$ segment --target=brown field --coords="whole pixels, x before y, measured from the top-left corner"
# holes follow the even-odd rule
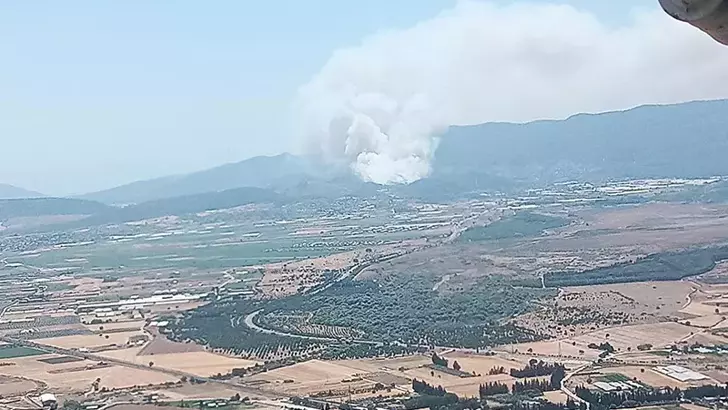
[[[304,395],[331,390],[340,391],[344,394],[350,388],[371,388],[374,383],[364,381],[345,383],[343,379],[353,379],[355,375],[363,373],[359,370],[351,368],[337,362],[327,362],[316,360],[304,362],[252,376],[247,380],[264,383],[257,386],[263,389],[280,392],[284,391],[289,394],[297,394]]]
[[[18,376],[27,378],[37,382],[44,383],[58,393],[83,392],[88,391],[92,382],[101,377],[101,386],[109,388],[123,388],[137,385],[158,384],[177,381],[177,379],[157,372],[127,368],[119,366],[113,366],[91,370],[64,372],[57,372],[63,369],[74,369],[79,367],[80,362],[51,365],[37,360],[42,358],[59,357],[54,355],[46,355],[14,359],[17,365],[0,367],[0,374],[10,376]],[[88,365],[93,365],[95,362],[87,361]]]
[[[36,340],[38,343],[61,348],[73,349],[74,348],[96,348],[111,345],[116,345],[121,346],[125,345],[131,336],[143,335],[144,333],[140,331],[124,332],[103,334],[85,335],[76,335]]]
[[[205,351],[204,347],[194,343],[181,343],[168,340],[165,336],[161,335],[154,330],[152,331],[154,339],[144,347],[144,349],[138,354],[141,356],[148,355],[195,352],[203,352]]]
[[[557,337],[573,337],[599,329],[627,324],[652,323],[675,319],[691,319],[695,316],[682,312],[683,307],[689,300],[688,296],[693,292],[697,285],[686,281],[672,281],[668,282],[643,282],[623,284],[598,285],[563,288],[555,299],[558,309],[539,310],[520,316],[514,320],[518,325]],[[575,325],[560,325],[586,317],[591,319],[587,322]],[[707,319],[699,323],[710,323]]]
[[[313,360],[253,376],[247,380],[252,381],[259,388],[292,394],[303,395],[331,391],[340,395],[348,395],[349,388],[356,393],[360,390],[370,390],[375,383],[393,384],[397,387],[388,394],[396,395],[410,390],[411,380],[415,378],[436,385],[441,385],[449,391],[464,396],[477,396],[480,384],[491,381],[500,381],[510,385],[516,380],[507,374],[491,375],[486,374],[494,367],[505,367],[506,371],[511,368],[522,367],[522,362],[505,358],[479,355],[472,353],[457,352],[444,355],[451,361],[457,360],[464,372],[476,372],[479,376],[461,377],[424,367],[432,362],[430,357],[417,355],[391,359],[365,359],[334,361],[328,362]],[[372,395],[370,391],[364,391],[356,395],[364,397]]]
[[[713,244],[728,239],[728,233],[725,229],[724,217],[728,214],[728,207],[720,205],[665,204],[648,204],[634,207],[624,207],[608,210],[587,210],[577,215],[587,223],[589,227],[580,225],[574,227],[561,238],[542,241],[543,249],[558,250],[599,248],[618,247],[633,247],[644,252],[656,252],[704,244]],[[579,236],[571,238],[577,232],[581,232]]]
[[[139,355],[141,348],[133,348],[120,350],[103,352],[103,356],[145,365],[153,361],[155,367],[180,371],[193,374],[202,377],[207,377],[215,375],[228,373],[234,368],[245,368],[254,366],[258,362],[247,360],[222,356],[207,352],[194,352],[165,354],[143,355]]]
[[[686,281],[671,281],[667,282],[643,282],[620,284],[573,287],[564,288],[565,294],[586,292],[621,295],[625,300],[627,305],[633,309],[636,314],[646,313],[655,315],[664,316],[678,312],[687,301],[687,296],[692,292],[694,285]]]
[[[108,323],[98,324],[91,325],[91,324],[83,325],[88,329],[95,332],[99,332],[103,333],[103,330],[108,330],[131,329],[141,329],[145,325],[145,321],[139,321],[130,320],[126,321],[121,321]]]
[[[545,356],[558,357],[561,350],[561,356],[591,360],[596,359],[600,351],[590,349],[586,346],[591,343],[599,344],[607,341],[618,351],[625,352],[629,349],[635,350],[638,345],[648,343],[657,348],[681,342],[700,330],[696,328],[673,322],[664,322],[662,323],[631,325],[602,329],[574,337],[555,340],[518,344],[512,346],[503,346],[499,350],[509,352],[514,349],[521,353]]]
[[[720,323],[724,321],[724,316],[716,315],[708,315],[704,316],[701,316],[685,320],[679,322],[694,327],[705,328],[712,328]]]
[[[676,343],[689,336],[697,330],[681,324],[670,322],[640,325],[626,326],[600,330],[574,338],[577,343],[585,346],[590,343],[600,343],[608,340],[617,350],[627,350],[628,346],[635,350],[638,345],[646,343],[652,344],[656,347],[660,347]]]
[[[543,393],[543,397],[550,402],[556,404],[564,404],[568,401],[568,396],[560,390],[556,390],[556,391],[545,392]]]
[[[42,384],[31,381],[26,379],[6,376],[0,376],[0,397],[9,397],[27,394],[27,393],[42,387]]]

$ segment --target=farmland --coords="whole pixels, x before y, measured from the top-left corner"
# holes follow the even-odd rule
[[[237,393],[258,399],[263,408],[279,397],[300,397],[334,403],[399,403],[412,397],[415,380],[459,396],[479,399],[485,385],[511,390],[520,383],[545,389],[550,375],[521,379],[510,373],[538,360],[583,370],[572,379],[598,392],[595,374],[619,374],[654,387],[691,388],[704,383],[682,383],[655,370],[660,366],[681,365],[707,376],[705,383],[727,381],[718,353],[706,360],[697,349],[728,344],[728,289],[724,283],[728,206],[654,203],[614,207],[565,201],[584,192],[563,188],[562,196],[486,197],[435,205],[400,199],[386,202],[353,198],[310,205],[290,204],[278,209],[262,204],[84,228],[75,227],[55,236],[33,232],[33,238],[63,238],[57,243],[26,241],[0,254],[0,288],[10,296],[0,309],[0,375],[9,379],[1,384],[12,397],[43,392],[102,400],[153,394],[171,402],[204,399],[207,391],[229,398]],[[549,390],[537,394],[553,403],[567,403],[567,392]],[[440,355],[447,365],[434,363],[433,353]]]

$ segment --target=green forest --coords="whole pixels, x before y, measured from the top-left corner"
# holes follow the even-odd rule
[[[411,352],[422,346],[443,346],[483,348],[499,344],[541,340],[547,336],[510,324],[503,324],[503,320],[525,312],[535,307],[528,302],[555,296],[553,289],[517,288],[502,280],[484,279],[470,290],[459,294],[438,294],[429,280],[416,276],[406,277],[398,276],[378,281],[342,281],[315,295],[298,295],[278,300],[217,302],[187,313],[170,327],[170,336],[177,341],[192,340],[215,348],[228,349],[238,354],[271,355],[279,350],[307,352],[326,358],[367,357],[399,354]],[[259,323],[266,327],[274,327],[276,321],[266,322],[265,315],[280,315],[289,314],[309,316],[311,325],[325,325],[356,329],[364,334],[361,339],[381,343],[372,345],[343,340],[316,341],[255,332],[247,327],[242,319],[245,315],[262,308]]]
[[[650,255],[633,263],[629,262],[591,270],[584,272],[565,272],[547,273],[543,279],[547,287],[579,286],[586,285],[650,281],[663,281],[676,280],[705,273],[714,268],[717,262],[728,259],[728,247],[714,247],[710,248],[700,248],[674,252],[668,252]]]

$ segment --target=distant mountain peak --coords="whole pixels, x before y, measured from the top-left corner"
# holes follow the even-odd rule
[[[4,184],[0,183],[0,199],[13,199],[34,198],[45,197],[45,195],[41,193],[29,190],[8,184]]]

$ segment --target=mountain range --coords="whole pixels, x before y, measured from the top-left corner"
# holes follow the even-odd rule
[[[505,123],[489,123],[471,126],[452,127],[442,136],[433,164],[433,172],[430,177],[406,186],[383,187],[360,181],[345,168],[330,166],[313,157],[284,154],[268,157],[257,157],[189,174],[150,179],[80,196],[79,199],[118,205],[133,204],[247,187],[268,189],[290,197],[305,196],[367,195],[384,190],[401,195],[428,199],[474,191],[492,190],[505,191],[569,180],[600,181],[612,179],[661,177],[702,177],[728,174],[728,162],[725,158],[728,148],[728,99],[667,105],[643,106],[624,111],[595,114],[579,114],[564,120],[538,121],[523,124]],[[0,184],[0,197],[37,197],[41,194],[20,190],[4,190]]]
[[[30,198],[36,198],[46,196],[42,194],[11,185],[5,184],[0,183],[0,199],[7,199]]]

